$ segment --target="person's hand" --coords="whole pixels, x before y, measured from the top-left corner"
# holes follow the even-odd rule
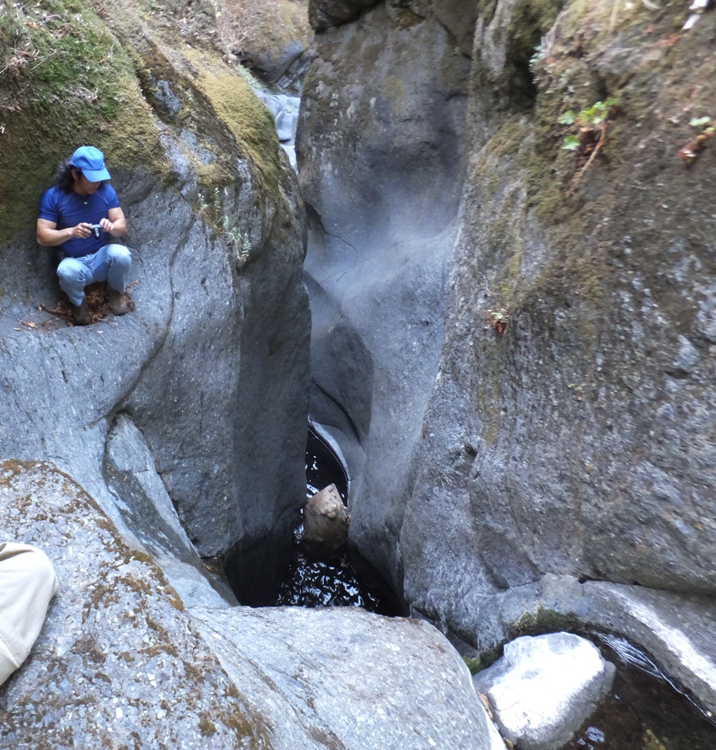
[[[83,222],[75,226],[72,230],[72,237],[76,237],[84,239],[88,238],[92,234],[91,224]]]
[[[101,226],[106,233],[112,234],[114,228],[114,224],[108,218],[103,218],[99,221]]]

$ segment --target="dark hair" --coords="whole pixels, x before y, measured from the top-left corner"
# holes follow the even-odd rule
[[[74,177],[71,171],[76,170],[79,175],[83,175],[82,170],[72,165],[69,159],[60,163],[55,174],[55,185],[64,192],[71,193],[73,189],[74,181]]]
[[[64,192],[72,192],[74,181],[72,170],[77,168],[72,165],[69,160],[68,160],[61,163],[58,167],[55,176],[55,183],[58,188]]]

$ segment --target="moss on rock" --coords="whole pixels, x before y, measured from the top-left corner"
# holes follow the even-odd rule
[[[186,50],[187,60],[194,68],[194,81],[221,124],[233,135],[239,150],[255,167],[259,179],[276,201],[279,196],[279,175],[280,167],[278,139],[270,113],[256,96],[247,82],[217,57]],[[225,166],[233,169],[233,162]]]

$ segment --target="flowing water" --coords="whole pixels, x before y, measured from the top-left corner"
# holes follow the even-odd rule
[[[716,722],[693,701],[645,654],[620,637],[601,633],[581,633],[598,645],[606,659],[617,666],[612,689],[597,711],[562,750],[716,750]],[[403,608],[380,575],[363,560],[347,553],[333,562],[317,561],[308,558],[301,545],[302,523],[294,532],[291,566],[281,588],[277,604],[300,606],[358,606],[372,612],[391,615],[405,614]],[[348,474],[328,442],[313,430],[309,430],[306,455],[307,499],[330,483],[335,484],[343,500],[347,502],[349,483]]]
[[[702,710],[645,654],[620,637],[602,634],[591,634],[591,638],[600,648],[605,658],[617,666],[614,683],[609,696],[564,750],[716,750],[716,728],[712,716]]]

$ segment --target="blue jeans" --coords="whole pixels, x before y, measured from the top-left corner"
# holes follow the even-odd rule
[[[102,247],[96,253],[80,258],[65,257],[60,263],[57,270],[61,289],[67,294],[73,305],[80,306],[84,299],[84,288],[92,283],[107,281],[110,288],[122,293],[126,287],[126,282],[131,262],[131,254],[128,248],[117,244],[110,244]]]

